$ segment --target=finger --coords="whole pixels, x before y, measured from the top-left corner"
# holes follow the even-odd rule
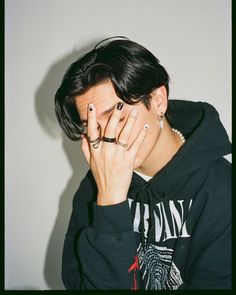
[[[128,151],[131,154],[135,157],[137,155],[138,151],[142,145],[148,133],[149,125],[147,124],[145,124],[143,128],[141,130],[139,134],[132,144]]]
[[[126,144],[127,144],[133,129],[137,118],[138,113],[136,109],[133,109],[130,113],[126,123],[121,132],[119,136],[119,142]]]
[[[90,159],[91,155],[90,157],[90,152],[88,140],[84,137],[82,140],[81,145],[82,150],[87,162],[88,162],[89,165],[90,163]]]
[[[87,115],[88,121],[87,125],[87,129],[88,141],[91,148],[91,152],[93,149],[93,151],[97,149],[98,148],[94,148],[94,143],[96,147],[96,141],[99,137],[100,136],[99,131],[97,127],[96,113],[96,109],[94,105],[93,104],[89,104],[88,106]]]
[[[117,127],[118,127],[122,112],[123,108],[123,102],[119,102],[116,106],[116,108],[114,109],[112,114],[106,127],[104,134],[105,137],[112,138],[116,137],[116,133]]]

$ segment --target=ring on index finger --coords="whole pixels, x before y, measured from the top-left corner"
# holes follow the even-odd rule
[[[91,143],[94,149],[97,149],[99,146],[101,139],[101,137],[97,137],[96,139],[92,140],[91,140],[89,136],[88,139],[89,143]]]

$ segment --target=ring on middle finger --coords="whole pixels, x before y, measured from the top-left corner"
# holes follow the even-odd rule
[[[103,136],[102,139],[103,142],[114,143],[116,142],[116,138],[114,137],[115,138],[111,138]]]

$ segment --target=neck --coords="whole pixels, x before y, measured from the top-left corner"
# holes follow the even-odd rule
[[[177,152],[181,146],[182,146],[183,142],[178,134],[172,130],[170,126],[166,124],[164,128],[160,131],[160,134],[152,150],[141,166],[139,166],[136,170],[144,174],[149,176],[153,176],[154,175],[164,167],[172,158]]]

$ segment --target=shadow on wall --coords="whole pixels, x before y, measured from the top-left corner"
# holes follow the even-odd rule
[[[48,135],[55,138],[60,137],[62,138],[63,148],[73,172],[72,175],[60,197],[58,212],[53,229],[48,244],[44,267],[44,276],[47,284],[50,290],[65,290],[61,278],[61,269],[62,253],[64,238],[67,229],[72,208],[72,202],[74,194],[78,187],[87,170],[85,167],[88,167],[80,148],[80,143],[71,141],[63,135],[56,120],[54,109],[54,95],[60,84],[63,76],[68,66],[83,54],[95,46],[102,38],[93,42],[88,46],[78,51],[75,51],[63,58],[51,66],[46,76],[36,93],[35,100],[35,107],[39,122]],[[55,173],[57,169],[55,166]]]

